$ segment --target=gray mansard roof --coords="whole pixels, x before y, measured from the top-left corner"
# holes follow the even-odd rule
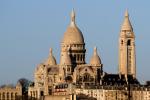
[[[131,75],[127,75],[127,79],[125,76],[126,75],[112,74],[105,74],[103,78],[101,80],[103,85],[124,85],[131,84],[136,85],[140,84],[138,80]]]

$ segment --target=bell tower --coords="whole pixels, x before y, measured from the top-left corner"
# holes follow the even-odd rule
[[[131,23],[129,17],[128,11],[126,11],[125,14],[124,22],[123,22],[120,33],[119,42],[119,74],[123,74],[127,76],[128,75],[133,75],[131,76],[136,77],[136,61],[135,46],[135,37]]]

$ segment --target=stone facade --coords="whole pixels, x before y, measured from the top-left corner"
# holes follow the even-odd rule
[[[92,55],[89,63],[86,63],[85,58],[86,52],[84,39],[83,35],[81,31],[78,27],[75,21],[75,14],[74,9],[71,13],[71,20],[69,25],[65,33],[61,43],[60,61],[58,64],[55,58],[51,49],[48,57],[45,61],[37,66],[35,70],[34,77],[34,85],[30,86],[28,92],[29,97],[31,97],[42,100],[41,99],[45,98],[45,100],[51,99],[60,100],[84,100],[82,99],[89,100],[149,100],[149,86],[141,86],[136,77],[136,66],[135,41],[135,37],[131,23],[129,17],[127,10],[126,12],[124,21],[121,28],[119,40],[119,70],[118,74],[110,74],[103,71],[103,65],[99,55],[95,46],[94,48],[93,55]]]
[[[89,64],[86,64],[85,61],[85,52],[86,52],[83,34],[77,26],[75,22],[75,13],[76,12],[72,11],[71,16],[71,20],[70,24],[67,29],[62,40],[61,45],[61,49],[60,62],[58,65],[54,55],[53,57],[52,49],[50,49],[50,52],[48,57],[46,61],[38,65],[36,69],[35,68],[34,79],[34,87],[30,87],[29,90],[29,96],[33,97],[40,98],[41,95],[51,95],[53,90],[56,85],[63,83],[72,83],[80,85],[95,85],[100,84],[100,76],[102,73],[102,66],[101,60],[97,52],[97,48],[95,46],[94,51],[93,56],[92,56]]]
[[[129,15],[127,11],[126,10],[125,17],[125,18],[121,28],[119,42],[119,72],[120,74],[129,75],[133,75],[133,77],[136,77],[136,61],[135,46],[135,37],[131,23],[129,19]]]
[[[8,86],[10,85],[2,87],[0,89],[0,100],[21,100],[22,92],[22,87],[20,83],[19,83],[15,86],[17,87]]]
[[[52,95],[55,96],[76,96],[77,100],[81,100],[77,98],[79,98],[84,99],[82,98],[86,99],[85,98],[87,99],[92,98],[96,100],[149,100],[150,98],[150,86],[142,85],[107,85],[95,86],[85,87],[81,87],[74,85],[70,84],[70,86],[67,84],[60,84],[62,85],[57,85],[55,89],[54,90]]]

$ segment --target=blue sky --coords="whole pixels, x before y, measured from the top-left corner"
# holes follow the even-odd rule
[[[39,63],[42,63],[48,56],[50,46],[53,48],[55,57],[57,58],[57,62],[59,63],[60,56],[60,43],[64,33],[65,32],[70,20],[70,13],[73,7],[76,12],[76,16],[77,24],[83,33],[86,44],[87,53],[86,56],[86,62],[88,63],[93,51],[93,47],[96,46],[98,47],[98,51],[101,57],[102,61],[104,65],[104,71],[111,73],[118,73],[118,40],[120,28],[123,21],[124,15],[125,10],[128,9],[136,37],[137,76],[137,77],[141,82],[149,80],[150,73],[149,72],[150,68],[149,64],[150,50],[149,42],[150,44],[150,30],[149,26],[150,22],[150,12],[149,14],[150,5],[149,7],[150,1],[148,0],[0,0],[0,84],[10,83],[14,83],[20,78],[24,77],[28,79],[33,80],[33,74],[34,70]]]

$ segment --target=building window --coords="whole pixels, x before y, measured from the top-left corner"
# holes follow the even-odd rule
[[[123,40],[121,40],[121,45],[123,45]]]
[[[131,49],[128,48],[128,52],[127,50],[128,54],[128,68],[127,66],[128,70],[128,73],[131,73],[131,63],[132,65],[131,57]]]
[[[32,98],[32,91],[30,91],[30,94]]]
[[[79,53],[77,56],[77,61],[79,61]]]
[[[81,54],[80,59],[82,62],[83,60],[83,58]]]
[[[11,99],[13,99],[13,93],[11,93]]]
[[[42,90],[40,93],[41,96],[44,96],[44,92]]]
[[[5,100],[5,93],[3,91],[3,97],[2,95],[3,100]]]
[[[1,92],[0,94],[0,100],[1,100]]]
[[[70,71],[70,68],[67,68],[67,71]]]
[[[83,62],[85,59],[85,55],[83,55]]]
[[[17,93],[15,93],[15,100],[17,97]]]
[[[7,100],[9,100],[9,93],[7,93]]]
[[[131,46],[131,40],[128,40],[127,43],[128,46]]]

